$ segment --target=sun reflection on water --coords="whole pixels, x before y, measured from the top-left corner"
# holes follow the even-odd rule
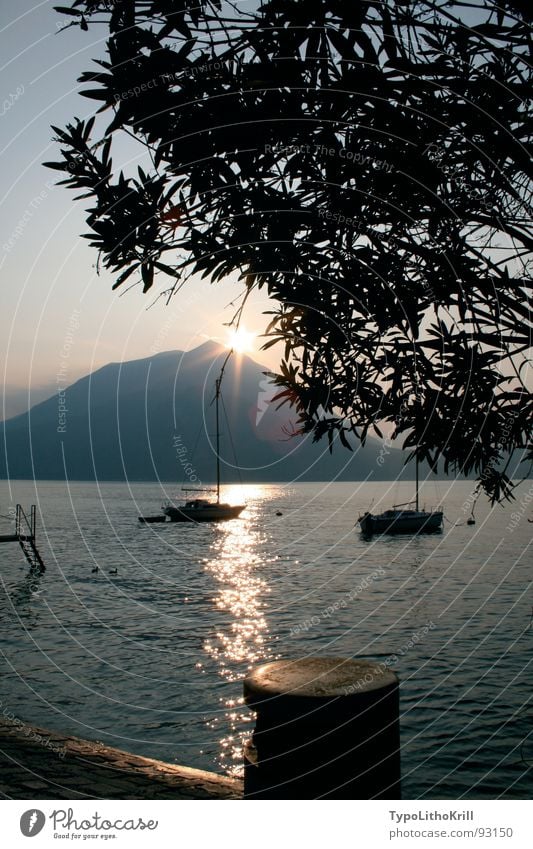
[[[248,485],[236,485],[224,486],[222,490],[221,497],[221,501],[231,504],[251,504],[254,511],[254,504],[265,499],[266,492],[263,486]]]
[[[222,626],[205,641],[203,647],[209,658],[215,662],[218,673],[225,681],[237,684],[233,698],[221,698],[227,732],[220,740],[219,766],[225,771],[236,775],[242,773],[242,745],[247,733],[242,731],[242,724],[252,722],[251,712],[245,708],[241,694],[242,680],[250,669],[257,664],[274,658],[266,615],[268,607],[267,600],[270,590],[266,577],[269,559],[262,554],[265,538],[257,523],[258,503],[265,497],[260,487],[246,487],[244,500],[242,489],[236,487],[237,492],[224,492],[224,500],[246,501],[248,506],[241,518],[218,525],[211,558],[205,564],[206,571],[212,575],[215,594],[212,602],[221,613]],[[209,724],[210,729],[218,731],[219,721],[213,719]]]

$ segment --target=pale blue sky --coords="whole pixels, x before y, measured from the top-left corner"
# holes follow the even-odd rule
[[[160,350],[192,348],[211,337],[224,342],[227,332],[224,326],[234,312],[226,305],[239,294],[240,287],[230,281],[212,288],[206,282],[192,281],[167,308],[162,300],[147,312],[155,297],[142,295],[139,288],[121,297],[111,291],[112,278],[107,274],[95,275],[96,253],[79,234],[86,231],[83,202],[73,203],[75,193],[54,185],[58,173],[42,167],[42,162],[58,159],[58,147],[52,140],[51,124],[62,126],[75,116],[83,117],[94,112],[96,103],[80,96],[76,80],[81,71],[91,69],[91,59],[104,56],[105,28],[94,26],[86,34],[73,27],[59,34],[58,27],[66,20],[52,10],[57,1],[3,0],[0,6],[0,157],[2,180],[0,191],[0,258],[1,290],[0,333],[2,380],[10,414],[26,406],[28,386],[33,388],[32,403],[55,390],[57,372],[66,370],[71,381],[106,363],[143,357]],[[243,323],[252,331],[261,331],[265,321],[260,312],[271,305],[264,295],[252,302]],[[255,353],[255,358],[274,367],[275,355]],[[132,149],[122,149],[125,165],[132,154]],[[63,346],[68,339],[68,357]]]
[[[59,173],[43,168],[41,162],[58,158],[58,145],[52,141],[51,124],[63,126],[75,116],[84,117],[93,113],[98,104],[80,96],[76,77],[93,66],[90,59],[105,56],[105,26],[92,26],[85,34],[75,27],[58,33],[67,20],[52,10],[57,0],[0,0],[0,174],[0,272],[1,276],[0,359],[8,415],[28,407],[28,387],[32,387],[32,403],[55,392],[59,372],[63,385],[107,363],[144,357],[163,350],[192,348],[210,338],[225,342],[228,330],[224,327],[235,311],[227,305],[240,294],[241,288],[233,281],[213,286],[198,280],[191,281],[167,308],[162,300],[148,310],[157,295],[143,296],[139,288],[122,296],[111,291],[112,279],[107,273],[95,274],[97,254],[80,235],[87,230],[83,208],[87,201],[73,202],[76,193],[54,185]],[[272,306],[264,294],[251,299],[243,322],[249,330],[261,332],[267,322],[262,312]],[[125,142],[113,155],[114,165],[132,169],[144,149]],[[255,359],[274,369],[277,365],[277,351],[254,352]]]

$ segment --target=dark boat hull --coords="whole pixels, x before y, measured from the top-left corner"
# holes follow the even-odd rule
[[[368,536],[376,534],[424,534],[441,533],[443,525],[443,511],[404,511],[390,510],[382,514],[374,515],[367,512],[359,521],[362,532]]]
[[[244,508],[244,505],[238,505],[214,504],[209,506],[204,506],[200,508],[169,506],[164,508],[165,514],[169,517],[171,522],[192,522],[197,523],[225,521],[237,518]]]

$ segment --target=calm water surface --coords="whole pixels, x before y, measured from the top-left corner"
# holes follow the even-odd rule
[[[522,485],[516,502],[505,510],[478,503],[475,527],[465,525],[472,483],[427,484],[422,494],[428,505],[442,500],[448,520],[443,535],[423,538],[391,537],[365,541],[354,527],[355,518],[372,503],[377,510],[411,498],[410,484],[317,484],[250,486],[225,494],[234,499],[244,492],[248,507],[239,520],[218,525],[139,525],[136,515],[157,513],[164,493],[157,484],[38,483],[0,483],[0,513],[6,515],[16,502],[38,503],[40,547],[48,568],[43,577],[30,577],[17,545],[1,545],[1,594],[2,708],[31,723],[101,741],[145,755],[215,770],[234,771],[240,768],[242,738],[250,733],[251,715],[241,701],[242,679],[249,668],[266,660],[312,654],[380,658],[400,673],[404,798],[529,798],[533,776],[531,665],[533,654],[531,555],[532,481]],[[0,519],[0,533],[8,532],[9,522]]]

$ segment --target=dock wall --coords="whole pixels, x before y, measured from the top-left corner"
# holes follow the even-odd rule
[[[213,773],[142,757],[96,742],[65,735],[25,724],[19,720],[11,721],[1,718],[0,723],[0,798],[12,799],[240,799],[243,795],[242,781]]]

